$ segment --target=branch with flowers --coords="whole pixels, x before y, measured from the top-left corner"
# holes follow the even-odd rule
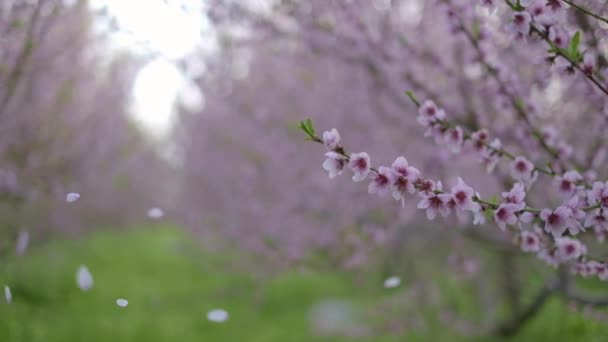
[[[420,199],[416,207],[426,211],[427,219],[432,220],[438,216],[447,217],[453,212],[460,217],[468,217],[475,225],[482,224],[491,219],[502,231],[513,230],[523,251],[536,253],[538,257],[553,266],[567,265],[571,272],[585,276],[597,275],[601,280],[608,280],[608,267],[605,262],[588,259],[586,245],[574,236],[584,233],[591,228],[601,233],[608,230],[608,183],[595,182],[590,190],[576,184],[579,179],[576,170],[557,176],[548,172],[547,176],[554,176],[562,192],[569,195],[564,203],[556,208],[532,208],[525,203],[526,189],[537,179],[537,168],[523,156],[516,157],[501,149],[499,143],[487,144],[479,138],[479,134],[467,135],[473,146],[481,147],[478,152],[484,161],[494,168],[502,155],[512,159],[509,172],[516,182],[510,190],[501,194],[502,202],[494,203],[484,198],[461,178],[449,191],[444,190],[442,182],[425,178],[420,170],[410,165],[404,156],[397,157],[391,166],[372,167],[370,156],[366,152],[348,153],[342,143],[341,136],[335,128],[322,134],[322,138],[318,136],[311,121],[305,119],[300,126],[310,140],[324,145],[328,149],[323,166],[331,179],[341,175],[346,167],[353,172],[353,181],[358,182],[371,178],[368,188],[370,194],[385,195],[389,193],[404,206],[407,195],[417,195]],[[419,108],[418,121],[435,140],[447,143],[452,151],[459,152],[464,147],[465,135],[459,126],[447,128],[445,111],[436,107],[432,101],[427,100]],[[539,229],[536,223],[543,224],[545,229]]]
[[[604,281],[608,280],[608,263],[588,258],[587,246],[574,236],[585,233],[591,227],[597,232],[605,232],[608,228],[608,183],[595,182],[590,190],[576,183],[582,180],[576,171],[570,171],[560,175],[539,168],[521,156],[515,156],[501,148],[499,140],[489,143],[487,130],[465,135],[461,127],[449,124],[444,111],[428,100],[421,105],[412,94],[407,94],[419,106],[418,121],[436,141],[442,141],[448,144],[453,152],[460,152],[466,140],[472,143],[468,145],[479,153],[482,159],[492,171],[502,156],[510,159],[511,175],[516,181],[510,191],[501,193],[502,202],[496,203],[486,200],[460,177],[449,192],[444,190],[441,181],[434,181],[424,177],[421,171],[410,165],[404,156],[397,157],[390,167],[385,166],[373,167],[370,156],[365,152],[348,153],[343,145],[340,133],[334,128],[325,132],[319,137],[310,118],[301,122],[299,127],[308,135],[308,140],[324,145],[327,149],[322,167],[331,179],[340,176],[347,167],[353,172],[352,180],[359,183],[371,177],[368,187],[368,193],[384,196],[389,193],[404,206],[407,195],[417,195],[420,199],[416,208],[425,210],[427,219],[432,220],[439,216],[446,218],[453,212],[460,218],[466,218],[477,226],[491,219],[504,233],[509,229],[515,233],[515,241],[523,252],[535,253],[537,257],[553,267],[559,267],[560,276],[541,289],[531,303],[510,319],[497,325],[492,332],[507,336],[512,335],[537,312],[551,295],[558,293],[568,300],[584,305],[599,306],[608,305],[608,298],[596,298],[581,294],[570,286],[568,273],[586,277],[595,276]],[[526,190],[536,179],[539,171],[554,179],[562,192],[570,198],[557,208],[532,208],[525,204]],[[543,230],[537,224],[544,224]]]

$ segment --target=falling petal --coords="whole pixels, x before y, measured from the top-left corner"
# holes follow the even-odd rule
[[[116,304],[120,307],[126,307],[128,305],[128,301],[125,299],[124,299],[121,298],[116,300]]]
[[[24,255],[26,251],[29,244],[29,233],[23,230],[19,232],[19,233],[16,246],[16,250],[15,251],[17,256],[19,256]]]
[[[390,277],[385,280],[384,285],[385,288],[395,288],[399,286],[401,282],[401,280],[399,277],[393,276],[394,277]]]
[[[71,192],[73,193],[68,193],[66,196],[66,200],[69,204],[70,203],[77,201],[80,197],[80,194]]]
[[[216,309],[209,311],[207,314],[207,319],[212,322],[220,323],[224,322],[228,319],[229,315],[228,315],[227,311],[226,311],[222,309]]]
[[[78,270],[76,279],[78,287],[83,291],[87,291],[91,289],[93,285],[93,278],[90,272],[86,266],[85,265],[81,265]]]
[[[162,218],[164,215],[164,213],[162,209],[158,208],[153,208],[149,209],[147,214],[149,218],[156,219]]]
[[[5,286],[4,289],[5,298],[8,304],[9,302],[9,305],[12,301],[12,294],[10,289],[9,286]]]

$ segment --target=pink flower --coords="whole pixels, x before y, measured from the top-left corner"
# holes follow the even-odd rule
[[[368,192],[371,194],[385,195],[390,189],[394,181],[395,177],[391,169],[385,166],[380,166],[377,173],[371,182],[368,187]]]
[[[521,156],[517,156],[511,163],[510,166],[511,172],[511,176],[515,179],[519,181],[529,181],[533,179],[534,165],[529,161],[525,158]]]
[[[494,151],[501,149],[501,144],[500,140],[496,137],[490,144],[491,149],[486,150],[482,157],[482,161],[485,166],[488,173],[492,172],[500,159],[500,155]]]
[[[599,279],[604,280],[608,280],[608,265],[604,263],[596,263],[598,264],[594,265]]]
[[[329,178],[333,178],[341,174],[342,174],[344,166],[346,161],[342,155],[332,151],[325,154],[326,159],[322,165],[323,169],[325,169],[329,174]]]
[[[353,178],[352,176],[353,181],[358,182],[365,180],[370,171],[371,166],[370,163],[370,159],[369,155],[365,152],[359,153],[351,153],[350,160],[348,166],[354,173]]]
[[[471,141],[475,150],[480,153],[484,152],[486,150],[486,146],[487,142],[489,139],[489,134],[487,130],[483,129],[482,129],[471,134]]]
[[[541,241],[539,236],[535,233],[531,231],[523,231],[520,235],[520,248],[525,252],[539,252],[541,247]]]
[[[509,192],[503,192],[501,195],[505,203],[510,203],[515,204],[519,209],[517,210],[523,210],[526,205],[524,201],[526,194],[523,183],[515,183]]]
[[[580,275],[585,278],[587,278],[593,275],[595,275],[595,269],[593,265],[594,264],[589,264],[594,262],[596,261],[591,261],[586,263],[584,262],[578,262],[574,265],[573,269],[574,273]]]
[[[451,195],[442,193],[437,194],[433,192],[428,193],[430,194],[425,194],[421,193],[422,199],[417,205],[418,209],[426,209],[426,214],[428,219],[432,220],[436,217],[438,213],[444,217],[448,216],[450,212],[449,205],[451,199]],[[442,186],[441,182],[437,182],[437,185],[435,190],[440,191],[442,190]]]
[[[548,209],[543,209],[540,214],[540,219],[545,222],[544,228],[547,233],[551,233],[555,239],[556,238],[561,237],[566,230],[570,222],[570,218],[572,214],[572,210],[565,206],[561,206],[556,209],[552,211]]]
[[[528,34],[530,30],[530,24],[532,20],[531,15],[527,12],[514,12],[513,15],[513,20],[510,26],[511,30],[524,35]]]
[[[586,246],[584,245],[578,240],[566,237],[556,238],[555,245],[556,243],[556,256],[562,261],[568,261],[572,260],[577,259],[586,253]]]
[[[452,153],[460,153],[464,140],[464,134],[462,129],[460,126],[456,126],[456,127],[448,129],[445,133],[445,142]]]
[[[431,180],[427,180],[420,178],[415,182],[415,186],[421,194],[429,195],[434,191],[436,187],[435,183]]]
[[[438,120],[442,120],[445,119],[445,112],[437,107],[433,101],[429,100],[425,100],[419,109],[419,114],[417,119],[419,123],[423,126],[427,127],[434,123]]]
[[[483,206],[477,203],[474,203],[474,205],[471,210],[473,213],[473,224],[476,225],[482,225],[486,223],[486,211],[487,209]],[[477,196],[479,196],[478,193]]]
[[[541,251],[537,253],[537,257],[541,260],[550,265],[555,267],[558,265],[557,250],[553,249],[541,249]]]
[[[582,176],[576,171],[572,170],[567,172],[562,175],[555,178],[554,181],[558,188],[560,193],[564,195],[571,195],[575,192],[576,188],[576,183],[577,183],[583,180]]]
[[[401,200],[406,191],[410,193],[410,194],[414,194],[416,191],[414,184],[417,182],[421,175],[420,171],[413,167],[409,166],[407,159],[401,156],[392,163],[392,168],[395,178],[393,185],[393,189],[392,194],[395,200]]]
[[[608,212],[603,209],[596,209],[587,213],[586,220],[585,218],[584,225],[586,227],[593,227],[597,231],[604,231],[608,230]]]
[[[586,213],[580,208],[585,204],[580,200],[577,194],[570,199],[566,202],[565,206],[571,209],[571,213],[570,220],[571,223],[568,229],[570,234],[577,235],[580,231],[584,231],[584,226],[579,222],[586,218]]]
[[[530,13],[533,18],[535,23],[539,24],[542,26],[551,26],[557,22],[556,16],[547,8],[546,4],[546,0],[534,0],[530,2],[529,6],[525,9]]]
[[[518,206],[514,204],[510,203],[501,203],[499,207],[494,211],[494,220],[501,230],[505,230],[507,225],[515,225],[518,220],[516,213],[520,210]]]
[[[520,229],[521,227],[521,223],[529,223],[533,222],[534,218],[536,217],[533,213],[529,212],[522,212],[519,217]]]
[[[551,26],[549,30],[549,33],[548,38],[558,47],[563,48],[567,48],[569,40],[566,33],[561,29],[557,26]]]
[[[589,201],[593,204],[600,204],[604,208],[608,208],[608,182],[603,183],[601,182],[593,182],[592,190],[588,192],[588,197]]]
[[[496,8],[496,0],[480,0],[480,4],[482,7],[486,7],[490,12],[491,13],[493,13]]]
[[[557,13],[569,8],[569,5],[564,2],[561,0],[547,0],[546,2],[546,6],[552,11]]]
[[[473,197],[475,193],[473,189],[469,186],[459,177],[457,181],[457,185],[452,188],[451,196],[455,204],[456,208],[463,210],[472,210],[474,206],[475,202],[473,201]]]
[[[330,150],[334,150],[339,147],[340,147],[341,141],[341,137],[339,133],[336,128],[334,128],[330,131],[326,131],[323,133],[323,137],[324,145]]]
[[[586,52],[583,58],[582,70],[587,76],[591,76],[593,74],[596,67],[596,57],[595,53],[591,52]]]

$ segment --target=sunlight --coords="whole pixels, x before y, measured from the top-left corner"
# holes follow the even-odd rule
[[[143,0],[92,0],[92,7],[99,9],[105,7],[110,15],[114,17],[120,31],[115,34],[115,44],[136,51],[142,48],[160,55],[142,68],[137,75],[133,90],[134,101],[132,114],[138,123],[149,132],[156,135],[164,135],[171,131],[174,113],[173,107],[181,89],[187,81],[181,71],[176,68],[172,61],[185,56],[195,49],[200,40],[200,34],[205,24],[201,7],[188,7],[197,2],[187,1]]]

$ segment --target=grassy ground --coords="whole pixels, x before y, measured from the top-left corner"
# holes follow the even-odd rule
[[[394,295],[383,289],[371,292],[354,286],[350,277],[336,273],[289,272],[261,282],[233,270],[229,259],[203,253],[179,230],[166,228],[116,232],[101,232],[82,239],[56,241],[32,251],[25,257],[2,266],[0,284],[9,283],[15,300],[10,306],[0,299],[0,341],[12,342],[95,341],[265,341],[427,341],[431,330],[433,341],[470,340],[454,334],[449,326],[431,327],[427,334],[413,333],[406,337],[382,336],[382,326],[371,317],[357,315],[358,309],[368,308],[378,302],[391,301]],[[591,322],[566,309],[560,301],[554,301],[518,336],[517,341],[606,341],[608,327],[602,323]],[[324,299],[340,299],[334,307],[352,306],[353,320],[362,319],[356,324],[369,330],[376,326],[375,337],[350,338],[318,335],[312,327],[311,310]],[[75,285],[75,272],[80,264],[86,264],[94,275],[95,285],[90,292],[81,292]],[[224,323],[207,322],[206,312],[215,308],[224,308],[230,313],[230,319]],[[114,303],[118,297],[130,300],[127,308],[120,308]],[[328,316],[321,319],[322,323],[336,321],[339,326],[341,316]]]

